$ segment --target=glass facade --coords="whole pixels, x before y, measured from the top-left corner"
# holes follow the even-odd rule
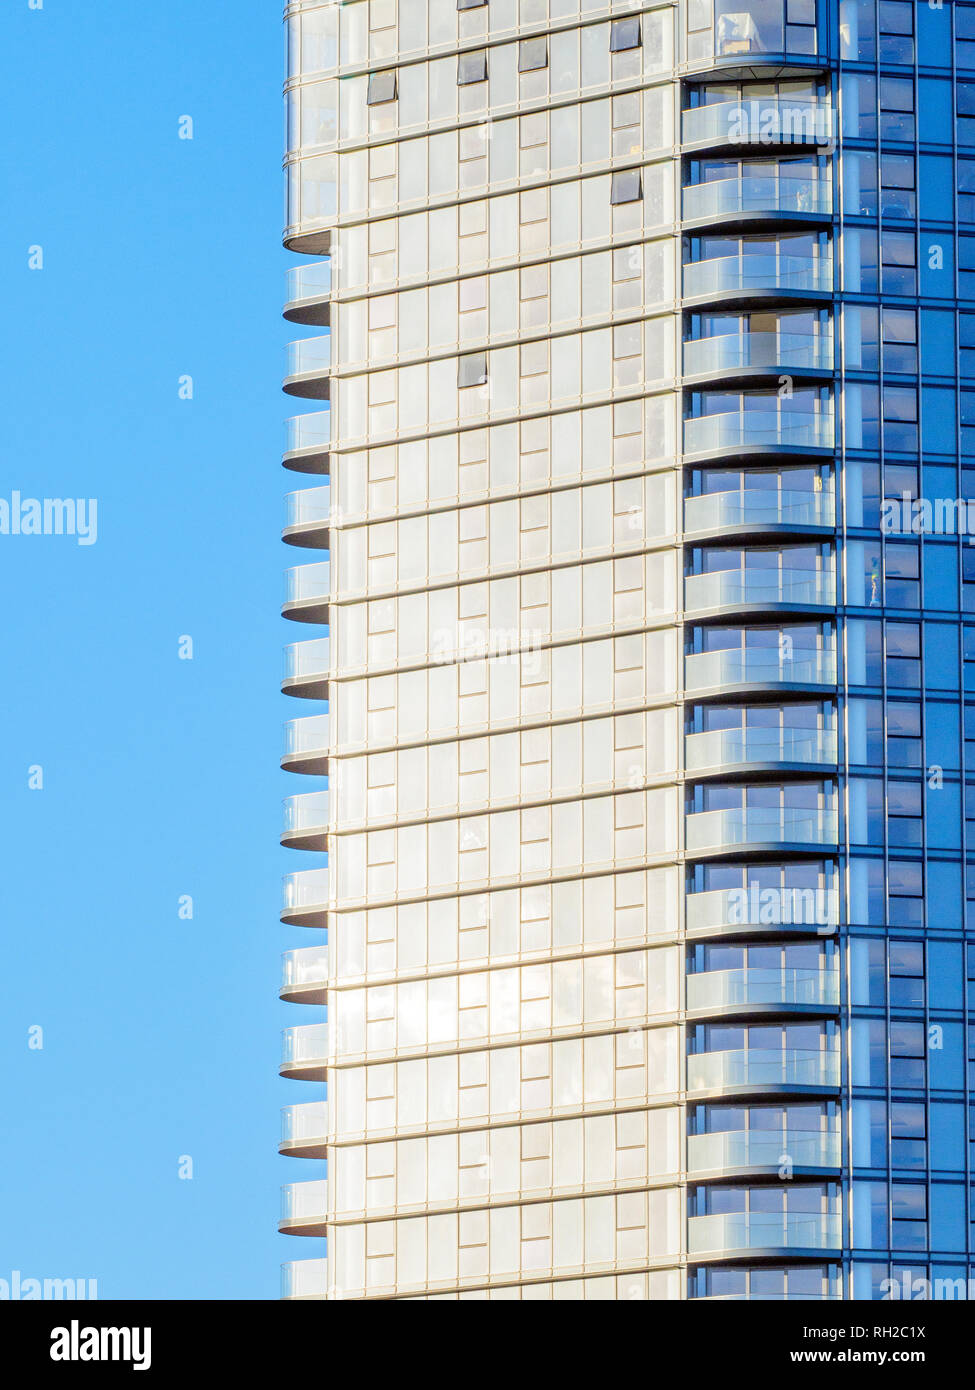
[[[305,1160],[310,1179],[284,1188],[281,1229],[311,1243],[283,1272],[285,1297],[338,1299],[863,1299],[960,1296],[975,1273],[975,1054],[967,1009],[975,987],[975,848],[968,868],[968,824],[975,826],[975,367],[975,4],[869,0],[347,0],[287,5],[285,246],[308,259],[289,273],[285,317],[308,331],[288,348],[283,388],[313,406],[288,422],[284,466],[316,477],[288,499],[284,540],[318,553],[288,572],[283,615],[318,628],[287,649],[283,691],[313,703],[287,726],[283,766],[316,779],[285,803],[282,841],[304,864],[286,877],[282,919],[314,942],[285,955],[281,996],[302,1008],[284,1040],[282,1070],[309,1099],[286,1110],[280,1151]]]

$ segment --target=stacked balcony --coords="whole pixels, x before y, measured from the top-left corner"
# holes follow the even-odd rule
[[[834,195],[830,151],[836,116],[815,3],[715,2],[685,16],[682,225],[684,234],[684,675],[686,1055],[689,1297],[831,1297],[840,1252],[839,973],[833,938],[838,922],[837,562],[835,469]],[[781,1277],[762,1277],[773,1260]]]
[[[319,552],[313,561],[287,570],[282,616],[290,621],[317,626],[321,635],[286,647],[283,693],[305,700],[327,701],[331,654],[328,631],[332,578],[329,553],[331,521],[330,488],[326,484],[289,494],[282,539],[289,545]],[[327,1157],[329,1118],[324,1092],[329,1051],[327,1013],[329,950],[325,936],[313,945],[289,950],[282,956],[281,1000],[311,1010],[314,1022],[285,1029],[280,1075],[317,1086],[321,1098],[287,1107],[282,1114],[281,1154],[324,1162]],[[286,849],[321,856],[308,868],[289,872],[284,878],[281,920],[285,925],[325,932],[330,895],[327,853],[332,804],[326,779],[317,789],[285,798],[281,842]],[[327,402],[330,396],[332,264],[328,258],[292,269],[288,275],[284,316],[288,321],[328,330],[290,344],[283,388],[290,395]],[[331,732],[327,704],[322,712],[287,722],[282,767],[286,772],[327,779]],[[328,1169],[323,1165],[322,1176],[283,1187],[280,1232],[295,1236],[325,1238],[328,1206]],[[322,409],[289,419],[283,465],[296,472],[329,474],[330,409]],[[282,1267],[282,1297],[289,1299],[328,1297],[328,1259],[293,1261]]]

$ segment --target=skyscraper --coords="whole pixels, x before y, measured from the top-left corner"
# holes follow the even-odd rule
[[[966,944],[967,757],[975,758],[975,626],[975,562],[965,455],[975,420],[975,77],[975,5],[879,0],[353,0],[288,6],[286,247],[314,260],[292,271],[285,317],[320,330],[291,345],[285,390],[328,404],[291,420],[285,466],[320,477],[290,498],[285,539],[329,554],[290,573],[286,614],[328,633],[289,647],[285,691],[318,703],[288,726],[285,766],[329,782],[287,804],[284,844],[328,859],[287,879],[284,922],[313,929],[318,944],[287,954],[284,995],[319,1011],[286,1034],[284,1075],[316,1083],[315,1100],[288,1110],[282,1150],[325,1164],[326,1176],[287,1187],[282,1229],[327,1240],[325,1256],[285,1266],[286,1296],[341,1298],[687,1299],[875,1298],[969,1275]]]

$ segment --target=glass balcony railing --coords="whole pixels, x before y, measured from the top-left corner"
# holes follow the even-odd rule
[[[835,729],[820,729],[777,727],[754,727],[706,731],[687,735],[685,739],[685,767],[688,772],[753,763],[798,763],[814,765],[835,765],[837,761],[837,738]]]
[[[332,282],[332,265],[329,257],[319,261],[294,267],[286,271],[286,305],[296,306],[308,301],[315,301],[325,299],[331,294]]]
[[[286,722],[284,726],[284,761],[302,758],[327,756],[330,746],[330,717],[326,715],[317,715]]]
[[[814,177],[790,177],[772,173],[721,179],[683,186],[683,219],[690,221],[743,212],[827,214],[832,213],[832,194],[830,181]]]
[[[839,896],[834,890],[823,888],[763,887],[756,883],[748,887],[689,893],[684,901],[687,932],[702,935],[712,932],[722,934],[755,928],[775,932],[791,928],[827,933],[839,924]]]
[[[330,668],[330,642],[328,636],[306,642],[291,644],[285,648],[285,683],[327,678]]]
[[[705,610],[724,607],[739,607],[744,605],[785,604],[835,606],[835,579],[831,572],[802,569],[760,569],[728,570],[685,576],[685,607],[690,610]]]
[[[821,1169],[838,1168],[841,1163],[841,1145],[839,1131],[769,1131],[757,1129],[720,1132],[687,1136],[687,1167],[689,1172],[714,1172],[726,1169],[779,1168],[786,1160],[795,1167]]]
[[[749,1049],[696,1054],[687,1058],[687,1091],[719,1090],[740,1087],[821,1087],[829,1089],[839,1086],[839,1051]]]
[[[837,681],[836,653],[824,648],[735,647],[721,650],[687,654],[685,658],[685,691],[692,692],[724,686],[794,684],[835,686]]]
[[[788,968],[777,969],[744,968],[724,971],[711,971],[687,975],[687,1009],[696,1012],[748,1006],[801,1006],[813,1008],[833,1008],[839,1003],[839,980],[836,971]]]
[[[325,1258],[287,1262],[281,1266],[281,1299],[323,1299],[327,1297],[328,1289],[328,1264]]]
[[[313,378],[327,375],[331,367],[331,334],[326,334],[302,339],[291,342],[287,348],[287,356],[286,377],[289,381],[304,378]]]
[[[281,995],[285,995],[323,989],[328,975],[328,948],[325,944],[285,952],[282,957]]]
[[[282,909],[285,916],[315,911],[324,911],[329,899],[329,874],[327,868],[298,871],[285,876],[283,880]]]
[[[330,819],[330,795],[328,789],[294,796],[285,799],[283,805],[283,840],[296,839],[315,834],[324,835]]]
[[[281,1108],[281,1135],[279,1147],[283,1151],[317,1148],[324,1146],[329,1134],[328,1111],[327,1101],[318,1101]]]
[[[685,817],[686,848],[690,852],[746,845],[770,845],[835,846],[837,842],[837,819],[835,810],[827,808],[815,809],[783,806],[779,807],[746,807],[689,813]]]
[[[285,526],[286,530],[327,527],[330,520],[331,513],[330,486],[305,489],[288,494],[285,500]]]
[[[282,1228],[325,1225],[328,1206],[328,1180],[315,1180],[293,1183],[282,1186],[281,1195],[280,1223]]]
[[[833,370],[833,351],[830,337],[786,332],[744,332],[684,341],[684,375],[689,376],[751,368],[767,368],[771,370]]]
[[[744,253],[736,255],[685,263],[683,269],[683,287],[685,297],[708,296],[724,292],[779,289],[806,292],[831,292],[833,288],[833,272],[831,259],[764,253]]]
[[[331,587],[330,574],[330,561],[290,568],[285,573],[286,589],[285,608],[298,605],[325,605],[330,596]]]
[[[329,448],[331,433],[331,410],[327,409],[292,417],[286,421],[286,457],[325,452]]]
[[[293,1070],[309,1067],[320,1067],[324,1065],[329,1055],[329,1027],[327,1022],[294,1026],[282,1031],[282,1069]]]
[[[684,451],[691,453],[753,447],[832,448],[834,440],[833,418],[831,414],[786,410],[746,409],[684,418]]]
[[[835,524],[835,502],[833,493],[828,491],[799,491],[772,489],[740,489],[685,497],[684,505],[684,532],[706,531],[732,527],[748,528],[761,525],[772,525],[833,528]]]
[[[758,1211],[688,1217],[688,1253],[693,1255],[706,1252],[745,1251],[765,1248],[788,1249],[839,1250],[842,1244],[839,1215],[819,1213],[775,1213]]]
[[[835,137],[835,113],[827,103],[800,98],[766,96],[748,100],[738,100],[715,103],[684,110],[682,114],[682,141],[687,144],[709,141],[736,144],[827,144]]]
[[[826,1301],[841,1300],[838,1293],[773,1292],[751,1293],[739,1293],[704,1295],[689,1294],[689,1301],[791,1301]]]

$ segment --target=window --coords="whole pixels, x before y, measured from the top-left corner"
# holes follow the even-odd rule
[[[916,688],[920,686],[921,667],[920,656],[920,627],[918,623],[898,622],[887,622],[886,627],[886,660],[885,664],[887,684],[893,686]]]
[[[975,160],[971,159],[959,158],[957,162],[958,216],[960,221],[968,223],[975,222]]]
[[[975,314],[962,312],[959,317],[959,361],[961,376],[975,376]],[[962,293],[967,293],[963,286]]]
[[[924,1105],[907,1102],[892,1102],[890,1107],[891,1167],[916,1169],[925,1167],[926,1157],[926,1117]]]
[[[614,19],[611,26],[610,45],[610,51],[614,53],[638,48],[641,44],[640,22],[639,18]]]
[[[921,723],[921,713],[919,704],[891,701],[887,709],[887,731],[886,748],[888,765],[892,768],[919,768],[922,764]]]
[[[923,927],[924,922],[923,903],[923,867],[918,861],[889,860],[887,877],[889,898],[888,903],[887,918],[890,925],[906,927]]]
[[[487,353],[473,353],[462,356],[458,359],[458,388],[464,388],[486,384],[488,378],[487,369]]]
[[[968,613],[975,611],[975,551],[968,544],[962,548],[962,578],[963,582],[962,599],[963,610]],[[968,684],[969,691],[975,690],[975,667],[967,667],[969,677]],[[975,766],[974,756],[969,766]]]
[[[916,316],[914,310],[885,308],[882,315],[884,352],[883,359],[884,372],[917,374],[917,327]]]
[[[957,139],[960,144],[969,145],[975,144],[975,82],[967,81],[961,81],[956,84],[955,90]]]
[[[919,941],[892,940],[889,945],[890,1000],[892,1008],[924,1008],[924,944]]]
[[[884,556],[885,601],[888,606],[916,608],[920,606],[920,587],[919,548],[916,544],[887,543]]]
[[[397,74],[393,69],[371,74],[368,79],[367,98],[367,105],[377,105],[394,101],[397,97]]]
[[[922,796],[921,783],[893,780],[888,782],[886,799],[887,807],[888,841],[891,846],[901,848],[920,847],[922,838]]]
[[[956,60],[959,67],[975,68],[975,6],[956,3],[954,7],[955,25],[955,46]]]
[[[457,85],[469,85],[487,80],[487,55],[486,50],[478,50],[468,53],[463,53],[458,56]]]
[[[923,1022],[890,1021],[890,1082],[893,1089],[914,1089],[923,1088],[925,1081],[925,1039]]]
[[[914,90],[912,78],[881,77],[880,82],[880,102],[881,112],[880,131],[882,140],[889,141],[913,142],[915,125],[914,118]]]
[[[523,40],[519,45],[519,59],[518,68],[521,73],[539,70],[545,68],[548,64],[548,40],[545,36]]]
[[[913,218],[915,214],[915,169],[913,156],[885,154],[881,156],[881,200],[880,209],[882,217]]]
[[[880,0],[878,11],[880,38],[880,63],[911,64],[914,56],[913,33],[913,5],[907,0]]]
[[[481,7],[487,5],[488,0],[457,0],[456,7],[458,11],[462,11]]]
[[[917,390],[912,387],[891,387],[885,385],[883,393],[883,436],[886,449],[910,452],[916,451],[918,446],[918,422]]]
[[[894,1250],[924,1250],[927,1244],[927,1188],[919,1183],[906,1183],[892,1182],[891,1187],[891,1245]]]
[[[612,175],[611,204],[616,205],[635,202],[642,198],[642,184],[641,173],[639,169],[620,171]]]
[[[907,232],[894,232],[885,230],[881,239],[883,287],[884,294],[914,295],[916,291],[916,243],[914,234]]]

